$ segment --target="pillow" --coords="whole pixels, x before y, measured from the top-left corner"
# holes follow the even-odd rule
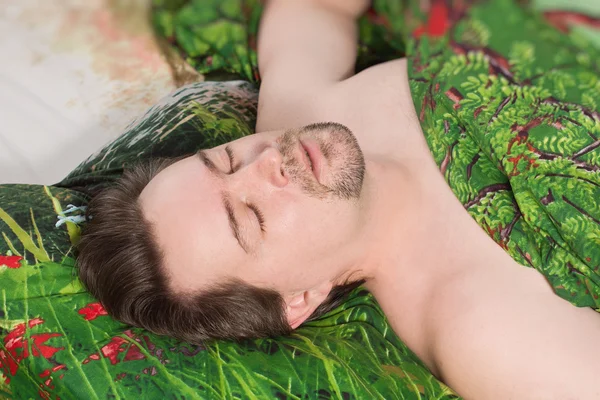
[[[57,186],[7,185],[0,187],[0,267],[2,296],[0,362],[2,377],[0,396],[11,399],[37,398],[48,399],[127,398],[318,398],[364,399],[369,398],[456,398],[451,390],[434,378],[412,352],[396,337],[378,306],[367,291],[358,289],[344,305],[318,320],[307,324],[287,337],[244,341],[240,343],[220,342],[194,346],[124,325],[107,316],[101,305],[84,290],[77,278],[73,247],[78,239],[88,195],[114,181],[127,166],[138,160],[159,156],[183,155],[253,132],[257,95],[255,87],[246,82],[205,82],[184,87],[154,106],[119,138],[88,159]]]

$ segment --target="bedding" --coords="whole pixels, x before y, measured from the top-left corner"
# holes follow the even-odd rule
[[[230,343],[222,342],[193,346],[120,324],[109,317],[98,302],[84,291],[76,277],[74,250],[89,197],[119,177],[125,167],[149,157],[185,155],[254,132],[259,77],[256,69],[255,36],[260,10],[259,1],[227,0],[154,0],[153,19],[158,31],[190,64],[212,81],[187,85],[160,101],[126,129],[124,134],[82,163],[56,186],[0,185],[0,264],[1,284],[0,397],[53,399],[110,398],[241,398],[380,399],[457,398],[456,394],[430,374],[414,354],[395,336],[371,294],[358,288],[344,305],[286,337]],[[422,126],[433,154],[451,188],[482,227],[523,265],[531,265],[550,278],[557,292],[577,305],[597,307],[598,225],[599,174],[597,88],[599,59],[588,36],[568,23],[554,27],[509,0],[451,3],[432,1],[431,13],[423,14],[416,4],[377,0],[362,21],[358,69],[406,54],[409,58],[411,87]],[[516,25],[513,33],[508,33],[496,15],[504,15]],[[518,29],[532,34],[514,44]],[[532,80],[541,68],[549,68],[551,72]]]
[[[411,91],[422,128],[435,160],[450,187],[469,213],[490,236],[520,264],[534,268],[545,276],[557,294],[577,306],[600,309],[600,50],[580,31],[571,29],[567,11],[557,23],[555,10],[541,15],[526,7],[516,7],[513,0],[495,0],[481,3],[472,2],[456,3],[433,2],[429,20],[408,20],[407,29],[411,30],[408,50]],[[600,29],[600,19],[579,15],[579,23]]]

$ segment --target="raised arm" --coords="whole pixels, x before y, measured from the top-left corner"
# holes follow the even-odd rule
[[[311,122],[311,116],[319,99],[333,84],[353,75],[357,49],[357,32],[356,19],[366,10],[369,0],[267,0],[259,31],[258,46],[258,59],[262,82],[259,98],[259,108],[257,124],[257,131],[274,130]]]

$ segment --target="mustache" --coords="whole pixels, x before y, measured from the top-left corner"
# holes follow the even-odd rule
[[[303,190],[310,195],[322,199],[326,198],[332,191],[330,188],[322,184],[315,179],[311,170],[306,168],[304,164],[296,155],[296,150],[300,145],[299,141],[301,136],[299,132],[295,130],[288,130],[277,140],[283,160],[283,169],[288,175],[290,179],[300,185]],[[324,148],[329,146],[319,141],[319,145],[324,155],[330,151]]]
[[[359,198],[363,184],[365,169],[364,156],[354,134],[346,127],[340,124],[330,122],[313,124],[297,129],[287,130],[276,140],[283,159],[283,169],[288,175],[291,181],[296,182],[308,195],[322,199],[332,196],[347,200]],[[308,137],[317,142],[323,156],[329,167],[328,179],[323,184],[314,177],[313,171],[305,165],[303,161],[296,155],[301,147],[300,138]]]
[[[299,136],[295,132],[290,130],[285,132],[277,141],[279,146],[279,150],[282,155],[283,161],[283,166],[286,171],[289,169],[295,170],[303,165],[301,161],[295,156],[294,151],[299,144]]]

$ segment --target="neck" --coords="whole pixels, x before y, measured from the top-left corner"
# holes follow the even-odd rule
[[[364,190],[364,228],[359,242],[353,244],[355,248],[360,248],[362,257],[358,259],[354,271],[366,279],[366,287],[375,297],[389,319],[393,329],[401,338],[435,373],[434,364],[428,352],[429,325],[427,319],[437,294],[457,277],[488,266],[491,260],[503,258],[498,246],[486,236],[464,209],[449,188],[433,162],[400,163],[372,160],[368,164]]]
[[[363,228],[355,248],[362,249],[349,273],[364,277],[367,281],[367,286],[376,296],[384,288],[389,288],[390,279],[399,282],[412,282],[429,283],[443,279],[445,274],[451,274],[470,261],[473,252],[464,250],[472,245],[471,235],[478,237],[480,229],[468,216],[447,186],[435,166],[419,165],[415,168],[397,161],[371,158],[367,163],[367,174],[361,200],[363,211]]]
[[[366,173],[360,201],[361,215],[361,228],[360,233],[351,247],[356,250],[352,264],[343,277],[354,279],[359,276],[369,282],[376,282],[390,266],[390,260],[397,258],[398,243],[405,243],[406,238],[411,236],[411,227],[416,226],[419,220],[418,211],[419,193],[415,190],[416,184],[408,168],[398,162],[386,159],[370,157],[366,159]]]

